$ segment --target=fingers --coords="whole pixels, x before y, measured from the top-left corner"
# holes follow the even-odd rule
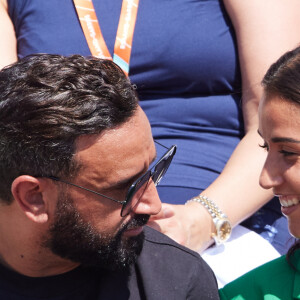
[[[158,231],[162,232],[162,229],[158,223],[154,221],[149,220],[147,224],[148,226]]]
[[[175,214],[175,210],[173,206],[175,206],[174,205],[163,203],[162,202],[162,207],[161,211],[157,214],[156,215],[152,215],[150,219],[151,221],[163,219],[173,217]]]
[[[147,225],[161,232],[177,242],[178,243],[182,245],[187,245],[188,239],[187,240],[187,235],[181,223],[175,218],[168,218],[159,220],[155,221],[150,220]]]
[[[186,245],[187,241],[186,234],[183,227],[179,216],[176,215],[176,210],[178,214],[178,209],[180,209],[180,205],[174,205],[163,203],[161,211],[157,215],[151,216],[151,217],[147,225],[165,234],[174,240],[178,243],[182,245]]]

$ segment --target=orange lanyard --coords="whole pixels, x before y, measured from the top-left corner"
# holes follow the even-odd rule
[[[119,22],[115,43],[114,48],[114,54],[112,59],[103,37],[92,1],[93,0],[73,0],[85,37],[92,55],[101,58],[112,60],[122,68],[127,76],[129,72],[129,63],[130,59],[133,35],[135,26],[138,8],[139,0],[123,0]]]

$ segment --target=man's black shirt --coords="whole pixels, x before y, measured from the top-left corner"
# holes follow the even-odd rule
[[[184,299],[219,299],[215,276],[210,268],[198,254],[176,243],[166,236],[148,227],[145,227],[145,239],[143,249],[136,263],[126,270],[118,271],[111,271],[80,267],[61,275],[35,278],[22,275],[0,266],[0,299],[26,300],[47,299],[55,300],[100,299],[110,300],[169,299],[175,300]]]

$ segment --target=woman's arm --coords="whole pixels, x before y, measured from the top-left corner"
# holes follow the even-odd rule
[[[229,218],[233,226],[241,222],[265,204],[272,196],[272,192],[263,190],[259,185],[258,180],[265,158],[265,152],[258,146],[262,141],[257,133],[258,125],[258,119],[257,112],[259,100],[262,94],[262,88],[260,83],[269,66],[282,54],[288,50],[295,48],[300,43],[300,0],[253,0],[249,1],[233,0],[223,0],[236,32],[241,70],[243,94],[242,103],[246,134],[236,148],[219,177],[202,193],[213,200]],[[195,250],[204,249],[212,242],[210,237],[214,226],[210,216],[202,205],[194,202],[184,205],[163,205],[170,210],[164,215],[163,211],[149,224],[180,242]]]
[[[9,17],[7,9],[7,1],[5,0],[0,0],[0,37],[1,41],[0,52],[0,69],[1,69],[5,66],[16,61],[17,61],[17,45],[14,27]]]

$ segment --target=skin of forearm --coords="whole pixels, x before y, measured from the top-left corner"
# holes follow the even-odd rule
[[[0,0],[0,37],[1,41],[0,52],[0,70],[5,66],[6,66],[17,61],[17,44],[13,25],[8,15],[7,10],[7,5],[6,0]]]

